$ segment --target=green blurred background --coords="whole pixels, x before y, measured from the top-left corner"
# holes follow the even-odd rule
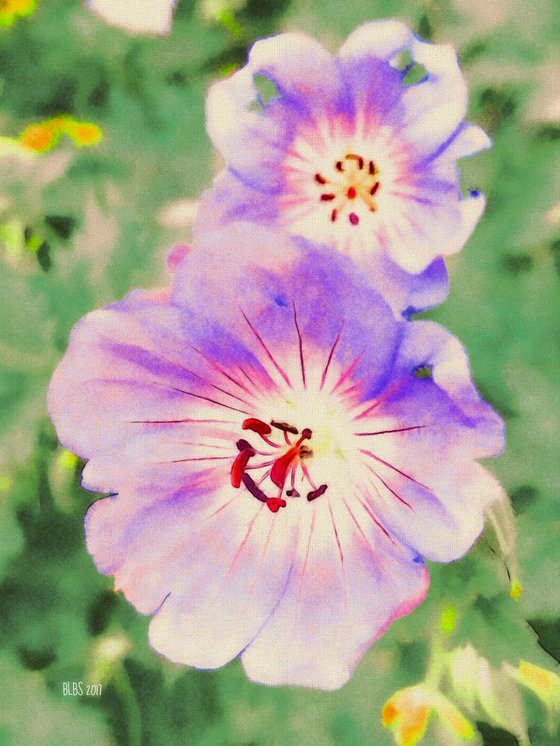
[[[421,680],[441,607],[452,603],[459,616],[448,645],[470,642],[494,666],[523,658],[555,671],[560,655],[559,439],[560,313],[560,9],[557,0],[375,0],[236,0],[179,0],[170,36],[158,38],[132,35],[104,23],[74,0],[43,0],[32,15],[0,29],[0,136],[16,139],[27,126],[63,114],[98,125],[104,134],[100,144],[79,148],[66,138],[51,150],[29,159],[8,153],[15,145],[8,139],[0,147],[0,439],[0,745],[196,744],[201,746],[390,745],[393,737],[379,725],[381,706],[395,690]],[[470,118],[491,132],[495,148],[462,163],[464,187],[482,189],[489,197],[485,216],[463,252],[449,262],[452,289],[446,304],[427,315],[447,325],[468,346],[478,388],[505,418],[508,431],[507,453],[488,464],[509,491],[517,518],[517,556],[524,590],[518,602],[510,597],[506,565],[491,531],[466,558],[449,566],[433,566],[430,598],[412,615],[397,622],[363,659],[350,683],[337,693],[256,686],[247,680],[238,661],[214,672],[185,669],[163,660],[147,646],[147,619],[140,617],[95,569],[84,545],[83,516],[93,497],[78,486],[82,465],[58,445],[43,404],[49,376],[65,348],[70,328],[83,314],[136,288],[167,284],[164,256],[174,244],[188,241],[197,198],[220,166],[204,130],[204,97],[209,83],[242,64],[254,38],[294,28],[317,36],[332,52],[357,24],[387,15],[407,21],[425,38],[455,45],[470,83]],[[544,710],[533,697],[524,697],[531,742],[539,746],[558,744],[560,736],[546,730]],[[480,740],[487,746],[514,746],[518,741],[496,722],[480,725]],[[85,690],[88,683],[103,683],[102,692]],[[71,692],[72,682],[83,682],[83,694]]]

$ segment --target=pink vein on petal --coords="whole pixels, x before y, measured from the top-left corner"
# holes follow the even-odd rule
[[[229,424],[233,425],[237,424],[233,421],[214,419],[204,419],[182,418],[184,419],[160,420],[130,420],[126,421],[126,424],[152,424],[156,425],[163,424],[182,424],[187,423],[210,424]]]
[[[298,338],[298,342],[300,363],[302,378],[302,382],[305,390],[306,388],[306,378],[304,358],[302,336],[299,327],[297,319],[297,314],[294,300],[292,301],[293,307],[293,318]]]
[[[320,391],[323,388],[333,355],[338,344],[342,330],[342,324],[338,333],[330,350],[326,364],[321,378]]]
[[[430,491],[430,488],[420,482],[410,475],[404,472],[389,462],[386,461],[377,456],[370,451],[363,449],[359,449],[361,453],[370,457],[379,462],[398,473],[418,485]]]
[[[292,386],[289,378],[285,372],[280,366],[277,362],[262,338],[242,309],[240,311],[252,332],[261,345],[270,360],[278,372],[282,377],[288,386]]]
[[[250,412],[228,405],[224,403],[202,395],[172,386],[160,383],[156,381],[151,381],[150,384],[171,390],[176,391],[185,395],[200,399],[223,407],[230,410],[239,412],[243,414],[250,415]]]
[[[253,396],[253,392],[231,375],[222,369],[223,368],[213,360],[203,353],[203,352],[193,345],[189,345],[192,349],[200,355],[211,367],[251,396]]]
[[[337,382],[332,389],[330,393],[334,393],[339,387],[353,372],[359,363],[360,360],[365,351],[365,347],[353,360],[341,374]]]
[[[305,580],[305,576],[310,552],[311,544],[314,531],[317,512],[313,511],[312,519],[309,534],[306,551],[298,584],[298,588],[295,607],[295,621],[297,621],[299,614],[299,609]]]
[[[420,425],[416,426],[411,426],[399,428],[368,432],[357,432],[353,435],[360,436],[371,436],[382,435],[386,434],[397,433],[422,429],[430,426],[427,425]]]
[[[412,510],[413,510],[412,506],[390,487],[370,465],[365,464],[366,468],[385,486],[387,490],[391,492],[395,497],[407,507]],[[376,484],[369,478],[369,484],[374,488],[378,495],[380,499],[383,499]]]
[[[356,498],[360,504],[374,523],[386,536],[391,542],[394,546],[396,543],[394,539],[388,531],[371,511],[367,505],[356,495]]]

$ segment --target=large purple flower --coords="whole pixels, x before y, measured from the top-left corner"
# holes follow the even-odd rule
[[[141,613],[155,615],[150,627],[150,644],[171,660],[202,668],[219,667],[240,654],[249,677],[265,684],[292,684],[333,689],[345,684],[366,648],[397,618],[411,611],[427,593],[428,577],[423,558],[449,562],[465,553],[483,529],[483,509],[496,498],[497,483],[475,460],[498,453],[503,446],[503,422],[479,397],[470,378],[465,351],[451,335],[434,323],[396,321],[388,306],[349,260],[329,248],[295,245],[284,233],[240,223],[197,244],[176,272],[171,298],[139,292],[84,318],[74,329],[67,352],[54,375],[49,392],[49,409],[63,445],[89,461],[82,476],[86,488],[112,494],[94,503],[86,518],[87,544],[100,571],[115,576],[115,584]],[[259,266],[250,260],[252,251],[263,257]]]
[[[204,231],[214,216],[279,224],[291,233],[332,245],[388,284],[389,292],[403,285],[404,277],[396,284],[386,280],[389,261],[397,264],[403,274],[419,275],[439,256],[459,252],[484,210],[484,197],[477,193],[462,197],[456,160],[490,146],[489,137],[477,126],[466,123],[467,89],[452,47],[421,42],[404,24],[393,20],[371,22],[352,32],[335,59],[315,41],[299,33],[287,33],[256,42],[244,67],[230,77],[211,86],[207,100],[207,125],[210,136],[229,166],[203,200],[198,223]],[[445,267],[440,259],[426,278],[431,287],[424,294],[410,299],[414,308],[441,302],[447,290]],[[274,89],[269,99],[262,95],[263,82]],[[422,276],[409,278],[410,284],[421,285]]]

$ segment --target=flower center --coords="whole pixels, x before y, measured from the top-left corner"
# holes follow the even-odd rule
[[[236,442],[238,452],[231,469],[231,485],[238,489],[242,484],[254,498],[265,503],[272,512],[276,512],[282,507],[287,507],[284,497],[297,498],[301,496],[295,485],[297,476],[312,489],[307,490],[306,498],[310,502],[324,494],[327,489],[327,484],[317,486],[311,477],[305,463],[314,454],[311,447],[312,431],[306,427],[300,433],[296,427],[284,422],[271,421],[270,425],[257,418],[247,418],[242,425],[242,429],[256,433],[267,446],[272,447],[273,451],[254,448],[246,439],[241,439]],[[269,496],[266,491],[276,493]]]
[[[318,172],[314,174],[314,181],[320,189],[319,201],[331,205],[330,219],[333,223],[337,221],[342,213],[347,212],[348,222],[356,227],[360,221],[359,215],[352,209],[355,204],[360,202],[365,205],[369,212],[375,212],[377,208],[375,196],[380,187],[379,172],[373,160],[365,160],[361,155],[353,153],[347,153],[342,160],[337,160],[334,165],[333,176],[329,178]]]

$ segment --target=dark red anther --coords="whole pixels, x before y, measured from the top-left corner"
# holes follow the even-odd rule
[[[369,163],[368,172],[370,175],[374,175],[375,171],[375,166],[374,162],[370,160]]]
[[[286,491],[286,495],[289,497],[300,497],[300,493],[295,489],[290,489]]]
[[[307,499],[308,501],[312,501],[316,499],[325,493],[327,489],[327,486],[328,485],[324,484],[320,486],[315,490],[311,491],[307,494]]]
[[[242,477],[242,480],[245,486],[251,494],[257,499],[262,502],[267,502],[269,498],[267,496],[256,484],[252,478],[248,474],[244,473]]]
[[[377,181],[370,190],[370,195],[375,195],[375,194],[379,188],[381,182]]]
[[[271,497],[267,499],[266,503],[268,508],[274,513],[278,512],[281,507],[286,507],[286,501],[280,498]]]
[[[250,458],[255,455],[255,451],[252,448],[250,449],[241,450],[236,457],[232,466],[230,479],[233,487],[239,488],[243,478],[244,470]]]
[[[356,197],[357,193],[355,187],[351,186],[352,187],[349,187],[347,191],[347,195],[348,199],[353,199]]]
[[[337,161],[335,165],[337,171],[341,172],[344,170],[343,167],[342,161]]]
[[[337,215],[338,213],[336,209],[333,209],[331,215],[331,222],[335,222],[337,218]]]
[[[294,458],[297,456],[299,443],[297,445],[291,448],[282,456],[275,461],[271,469],[270,476],[271,481],[278,487],[283,488],[285,482],[288,469]]]
[[[240,440],[236,441],[236,446],[239,451],[244,451],[250,449],[250,450],[254,450],[250,443],[247,440],[243,439],[238,439]]]
[[[280,422],[272,420],[270,424],[274,427],[286,432],[296,435],[300,432],[298,430],[296,427],[284,422]]]
[[[316,182],[322,185],[326,183],[326,179],[320,173],[316,173],[314,178]]]
[[[346,155],[346,159],[349,160],[353,160],[357,162],[358,163],[358,167],[360,170],[363,169],[364,163],[364,159],[360,156],[356,154],[350,153]]]
[[[256,418],[249,418],[244,420],[242,424],[242,429],[254,431],[260,435],[269,435],[272,431],[270,425]]]
[[[309,439],[312,437],[312,433],[311,429],[307,428],[306,427],[303,431],[302,429],[301,437],[298,443],[299,444],[302,440]]]
[[[321,201],[326,202],[334,200],[336,195],[332,193],[322,193],[320,197]]]
[[[359,222],[359,217],[356,213],[352,212],[349,215],[349,220],[352,225],[357,225]]]

